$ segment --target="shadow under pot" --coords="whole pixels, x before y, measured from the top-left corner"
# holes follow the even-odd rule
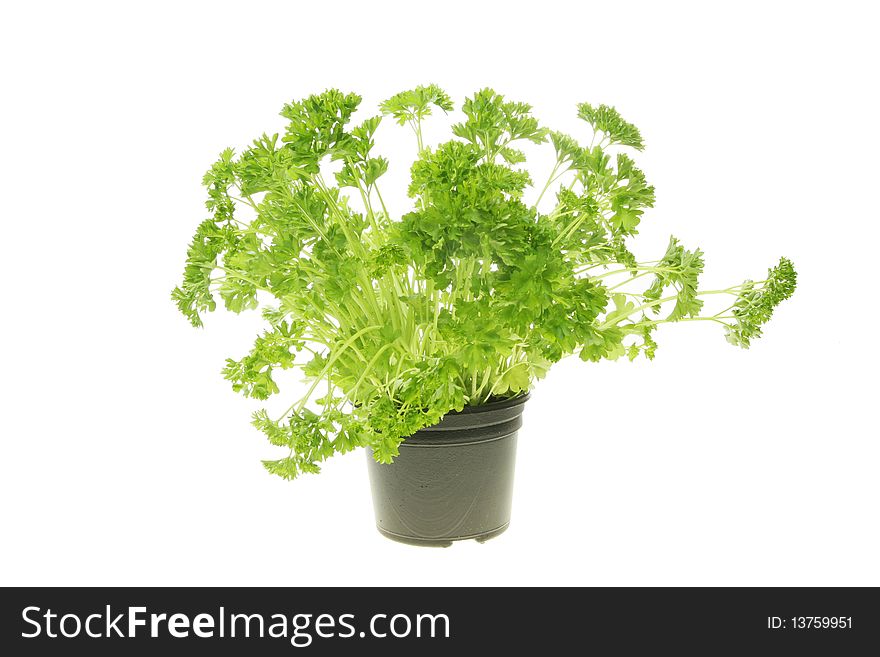
[[[367,448],[368,464],[377,529],[386,537],[409,544],[445,547],[458,540],[474,539],[483,542],[505,532],[510,520],[518,428],[522,425],[522,412],[529,394],[518,397],[465,408],[461,411],[448,413],[436,424],[418,431],[401,443],[399,456],[390,465],[375,462],[371,450]]]

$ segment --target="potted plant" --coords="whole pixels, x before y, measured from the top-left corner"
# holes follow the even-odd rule
[[[793,294],[797,273],[784,257],[760,280],[748,280],[718,291],[698,288],[704,254],[671,238],[664,254],[649,262],[639,261],[628,246],[655,194],[630,154],[643,148],[641,133],[609,106],[577,105],[585,135],[581,140],[540,126],[526,103],[512,102],[486,88],[463,102],[464,120],[452,126],[453,139],[432,147],[423,142],[422,125],[435,108],[452,111],[450,96],[432,84],[398,94],[381,104],[381,113],[349,126],[362,98],[332,90],[284,106],[285,132],[261,137],[237,156],[228,148],[204,176],[210,216],[199,225],[188,251],[182,284],[172,292],[179,309],[197,327],[219,299],[233,313],[260,307],[268,326],[246,356],[227,360],[224,373],[235,391],[261,400],[279,392],[275,371],[298,367],[309,384],[305,395],[280,413],[256,412],[252,422],[284,455],[262,463],[269,472],[287,479],[319,471],[319,464],[333,454],[367,448],[378,528],[389,538],[439,546],[464,537],[484,540],[505,530],[509,519],[517,431],[531,385],[563,357],[575,354],[585,361],[655,356],[654,330],[661,324],[699,320],[723,326],[728,342],[748,348],[779,303]],[[373,152],[375,135],[384,115],[413,130],[416,145],[407,209],[387,208],[378,184],[389,162]],[[523,202],[524,191],[533,184],[518,143],[526,141],[550,146],[557,156],[534,204]],[[537,210],[541,198],[554,193],[554,207],[547,213]],[[725,300],[716,311],[703,310],[708,294]]]

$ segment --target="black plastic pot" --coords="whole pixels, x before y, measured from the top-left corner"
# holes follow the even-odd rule
[[[386,537],[405,543],[445,547],[457,540],[473,539],[483,542],[500,534],[507,529],[510,519],[517,437],[524,405],[529,398],[527,394],[516,398],[465,408],[460,412],[449,413],[437,424],[418,431],[400,444],[400,454],[391,465],[377,463],[368,449],[368,463],[377,528]]]

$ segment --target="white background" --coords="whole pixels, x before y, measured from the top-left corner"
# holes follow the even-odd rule
[[[873,3],[693,3],[482,2],[392,3],[322,3],[93,3],[9,3],[0,19],[2,234],[2,411],[0,415],[0,583],[146,585],[516,585],[880,585],[880,448],[877,443],[878,53]],[[323,474],[288,483],[265,474],[258,460],[276,453],[248,423],[256,404],[233,393],[219,373],[225,357],[244,354],[261,324],[258,316],[214,314],[201,332],[191,328],[170,302],[192,231],[205,215],[200,177],[221,149],[282,128],[282,103],[333,86],[363,94],[365,114],[394,92],[432,81],[444,87],[457,101],[483,85],[534,105],[537,116],[552,127],[584,135],[573,108],[580,101],[612,104],[641,129],[648,148],[637,160],[657,187],[657,208],[646,215],[635,251],[644,258],[658,257],[670,233],[707,252],[707,287],[760,276],[783,253],[795,260],[801,285],[749,352],[727,345],[720,331],[700,323],[663,327],[655,362],[560,363],[533,393],[521,432],[513,522],[507,534],[483,546],[470,541],[445,550],[413,548],[388,541],[375,532],[363,453],[329,461]],[[403,187],[414,147],[409,133],[388,121],[380,129],[377,148],[394,162],[383,187],[398,213],[407,210]],[[429,142],[445,138],[449,119],[430,121]],[[283,391],[292,399],[302,384],[293,379]],[[539,157],[534,178],[545,179]]]

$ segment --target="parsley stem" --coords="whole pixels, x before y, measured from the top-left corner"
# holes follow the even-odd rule
[[[558,158],[546,182],[537,199],[534,204],[535,209],[539,206],[541,200],[548,189],[554,180],[554,177],[557,171],[561,164],[561,162]]]

